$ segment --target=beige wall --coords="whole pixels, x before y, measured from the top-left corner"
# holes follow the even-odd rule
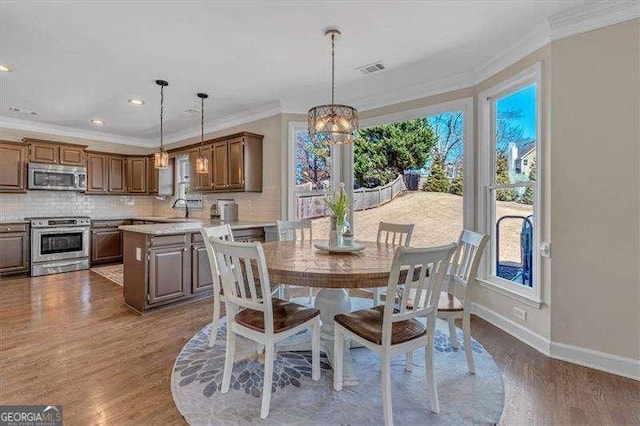
[[[554,142],[552,148],[553,183],[551,192],[553,245],[551,337],[555,341],[640,360],[640,161],[640,30],[640,19],[612,26],[552,42],[552,101],[553,109],[552,134]]]

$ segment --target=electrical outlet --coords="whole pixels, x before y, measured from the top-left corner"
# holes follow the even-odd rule
[[[136,259],[137,261],[141,261],[142,259],[142,249],[140,247],[136,247]]]
[[[515,307],[513,309],[513,315],[518,319],[524,322],[526,322],[527,312],[521,308]]]

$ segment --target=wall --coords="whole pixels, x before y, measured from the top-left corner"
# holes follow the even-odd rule
[[[553,109],[552,134],[553,138],[552,155],[553,184],[551,194],[553,247],[551,336],[553,341],[640,360],[640,176],[639,172],[640,142],[640,19],[608,27],[552,42],[552,101]]]
[[[272,116],[205,135],[205,140],[245,131],[264,135],[263,146],[263,193],[242,193],[206,194],[204,200],[204,208],[200,210],[192,210],[191,216],[196,217],[209,218],[209,207],[215,203],[216,198],[234,198],[239,205],[239,220],[246,220],[275,221],[280,217],[281,173],[283,166],[282,143],[283,143],[281,114]],[[161,216],[174,215],[183,215],[182,211],[170,209],[176,197],[171,197],[164,201],[153,199],[153,214]],[[200,138],[195,138],[167,146],[167,149],[177,148],[197,142]]]

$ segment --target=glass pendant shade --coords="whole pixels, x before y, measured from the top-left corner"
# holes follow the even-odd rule
[[[358,114],[355,108],[345,105],[339,105],[332,104],[317,106],[308,111],[308,130],[312,138],[317,141],[332,145],[352,143],[356,136],[358,129]]]
[[[202,151],[196,159],[196,173],[203,174],[209,173],[208,172],[208,160],[204,155]]]
[[[201,127],[201,144],[198,157],[196,159],[196,173],[201,174],[207,174],[209,171],[208,162],[208,158],[204,155],[203,151],[204,141],[204,100],[208,98],[208,95],[205,93],[198,93],[197,96],[201,101],[201,119],[200,123]]]
[[[167,152],[163,149],[161,148],[160,150],[154,153],[154,165],[156,169],[166,169],[168,168],[169,160],[169,156]]]

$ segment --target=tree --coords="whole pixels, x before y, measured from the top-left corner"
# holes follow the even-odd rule
[[[450,182],[446,174],[442,164],[439,162],[434,162],[431,168],[430,173],[425,184],[423,190],[431,192],[449,192],[450,186]]]
[[[405,170],[421,168],[425,165],[431,151],[437,140],[437,136],[426,118],[421,118],[402,122],[382,125],[359,130],[354,146],[354,178],[357,185],[367,187],[373,187],[389,183]]]
[[[313,183],[314,189],[319,182],[330,179],[330,171],[331,167],[330,160],[330,150],[327,145],[313,142],[307,132],[298,132],[296,139],[296,184],[303,184],[309,182]]]
[[[432,158],[434,162],[439,162],[442,164],[459,164],[463,158],[463,149],[464,145],[463,136],[463,122],[464,120],[462,112],[449,112],[435,115],[430,117],[430,122],[433,126],[438,138],[437,142],[432,151]]]
[[[521,199],[521,203],[532,205],[534,201],[534,192],[531,187],[527,187]],[[529,176],[530,181],[536,181],[536,161],[537,160],[533,159],[531,165]]]
[[[452,194],[456,195],[463,196],[464,189],[464,185],[463,176],[462,170],[460,170],[455,178],[452,180],[451,185],[449,191]]]
[[[509,175],[507,160],[506,156],[502,152],[498,152],[496,160],[496,184],[502,185],[511,183]],[[500,201],[514,201],[517,197],[517,191],[514,189],[500,189],[496,191],[496,199]]]
[[[510,142],[515,142],[514,143],[523,139],[524,131],[523,126],[519,122],[523,115],[521,110],[501,110],[497,112],[496,125],[496,151],[500,152],[504,152]]]

